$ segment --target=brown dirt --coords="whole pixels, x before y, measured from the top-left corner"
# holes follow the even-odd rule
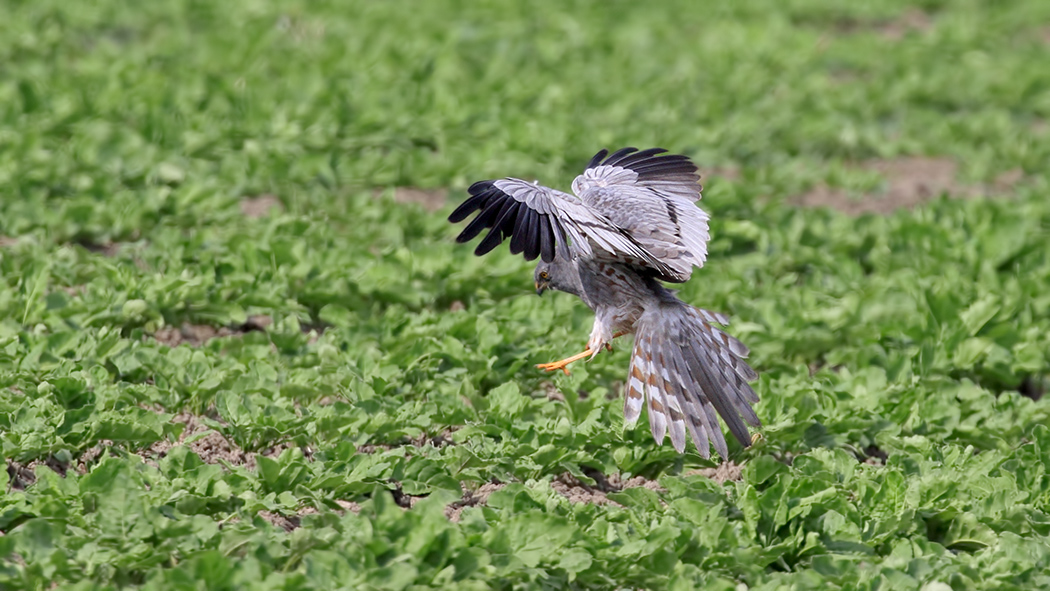
[[[544,381],[539,384],[549,401],[565,402],[566,400],[563,394],[556,386],[556,385],[549,381]]]
[[[690,471],[684,475],[702,475],[720,484],[723,484],[728,481],[739,481],[742,477],[742,466],[731,461],[723,461],[719,466],[712,468],[706,468]]]
[[[642,487],[658,492],[666,492],[656,481],[649,480],[639,476],[633,477],[627,480],[621,480],[619,473],[607,477],[599,472],[587,470],[587,475],[595,480],[596,484],[592,486],[582,482],[569,473],[564,473],[552,480],[551,487],[574,503],[607,504],[621,506],[616,502],[608,499],[607,494],[621,491],[629,488]]]
[[[448,505],[445,510],[445,514],[448,519],[453,522],[459,522],[462,512],[466,507],[483,506],[487,503],[488,497],[493,493],[501,489],[506,485],[502,483],[486,483],[479,487],[476,491],[472,491],[464,486],[464,494],[462,499]]]
[[[0,248],[13,247],[19,242],[18,238],[0,235]]]
[[[433,212],[439,210],[448,202],[448,191],[444,189],[425,189],[410,187],[396,187],[393,191],[393,198],[395,202],[402,204],[408,204],[413,203],[421,205],[426,211]],[[377,189],[373,193],[377,198],[384,194],[383,189]]]
[[[213,464],[224,462],[234,466],[243,466],[249,470],[256,470],[256,456],[275,457],[286,449],[293,448],[295,444],[286,442],[264,450],[257,454],[244,451],[217,432],[211,429],[201,422],[197,416],[187,413],[182,413],[172,418],[173,422],[186,424],[177,444],[164,440],[155,443],[148,449],[138,453],[148,463],[154,464],[158,460],[166,456],[169,450],[178,445],[186,445],[206,463]],[[187,443],[186,440],[205,432],[203,437]],[[303,449],[304,454],[308,459],[311,454],[309,449]]]
[[[905,11],[896,17],[891,19],[862,20],[850,18],[839,20],[834,26],[834,32],[840,34],[855,34],[869,32],[874,32],[889,40],[899,40],[911,33],[923,33],[932,29],[934,24],[933,18],[921,10],[913,8]]]
[[[94,245],[84,244],[85,248],[94,253],[101,254],[107,257],[115,257],[120,251],[123,246],[119,243],[108,242],[100,245]],[[141,264],[137,265],[142,268]]]
[[[9,487],[14,490],[23,490],[36,481],[35,468],[42,465],[47,467],[64,478],[71,468],[81,475],[86,474],[90,465],[100,457],[105,449],[113,445],[111,440],[102,440],[96,445],[86,451],[72,463],[63,462],[52,456],[45,459],[31,461],[25,464],[9,460],[6,465],[9,477]]]
[[[820,185],[803,194],[787,200],[794,205],[804,207],[827,207],[854,216],[867,213],[886,214],[898,209],[911,209],[944,193],[954,197],[968,197],[1006,192],[1023,179],[1023,171],[1011,170],[1000,175],[990,186],[975,186],[962,184],[957,178],[957,163],[950,158],[904,157],[890,160],[873,160],[860,163],[855,168],[877,173],[885,179],[885,188],[883,192],[864,195],[859,198],[851,198],[845,190]]]
[[[9,490],[24,490],[35,482],[35,467],[46,462],[36,461],[32,461],[26,464],[24,464],[8,459],[6,468],[9,480]],[[65,465],[60,465],[55,471],[57,472],[61,469],[63,474],[65,470]]]
[[[250,316],[243,325],[232,327],[215,327],[207,325],[185,323],[178,327],[166,326],[156,331],[152,336],[156,341],[173,348],[185,343],[195,347],[203,346],[210,339],[238,335],[253,331],[263,331],[272,324],[272,319],[264,315]]]
[[[876,466],[884,465],[887,458],[888,458],[888,454],[880,448],[874,445],[869,445],[863,452],[864,458],[863,463]]]
[[[459,428],[447,427],[437,434],[433,435],[423,432],[418,436],[412,440],[412,444],[417,447],[423,447],[429,444],[437,449],[445,446],[454,445],[452,438],[454,432]]]
[[[153,338],[160,343],[173,348],[185,343],[195,347],[199,347],[213,338],[230,336],[236,333],[228,327],[217,328],[206,325],[196,325],[185,323],[180,327],[166,326],[158,330],[153,334]]]
[[[934,22],[930,15],[918,9],[909,9],[897,18],[883,23],[876,28],[885,39],[898,40],[910,33],[923,33],[932,29]]]
[[[265,194],[253,197],[246,197],[241,199],[240,204],[241,213],[246,217],[256,219],[266,216],[273,210],[279,213],[284,210],[284,206],[277,196],[270,194]]]
[[[372,454],[378,451],[388,451],[394,448],[395,446],[384,444],[364,444],[356,447],[356,453],[368,454]]]
[[[300,527],[302,517],[306,515],[319,513],[315,508],[307,506],[300,509],[294,516],[286,516],[266,510],[259,511],[258,515],[268,522],[275,526],[284,529],[287,533]]]
[[[262,510],[257,514],[262,518],[273,525],[281,528],[288,532],[289,532],[299,527],[299,521],[298,517],[286,517],[280,514],[274,513],[267,510]]]
[[[423,447],[429,444],[434,447],[438,448],[454,444],[452,437],[459,427],[447,427],[439,433],[432,435],[424,431],[414,438],[408,439],[403,439],[401,444],[373,443],[363,444],[357,447],[357,453],[370,454],[380,451],[388,451],[404,445],[410,445],[416,447]]]
[[[336,500],[335,502],[341,507],[341,511],[338,511],[342,514],[345,514],[345,512],[350,512],[355,514],[359,514],[361,510],[361,506],[357,503],[352,501]]]

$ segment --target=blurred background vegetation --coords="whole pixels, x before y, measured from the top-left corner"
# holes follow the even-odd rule
[[[1050,4],[1041,1],[840,3],[820,0],[716,2],[274,1],[8,1],[0,4],[0,435],[8,469],[0,474],[0,586],[13,589],[138,587],[156,589],[412,588],[1029,589],[1050,586],[1050,399],[1043,396],[1050,378],[1050,199]],[[655,444],[644,427],[623,429],[620,408],[627,344],[564,377],[539,374],[531,365],[571,353],[586,340],[590,311],[569,296],[534,297],[529,264],[501,249],[481,260],[456,244],[445,217],[473,180],[511,175],[565,189],[594,152],[625,145],[658,146],[691,156],[701,168],[713,237],[709,262],[681,292],[686,301],[733,316],[731,331],[753,349],[764,440],[718,464]]]

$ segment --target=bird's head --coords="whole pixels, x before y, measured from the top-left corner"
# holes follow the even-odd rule
[[[544,291],[551,289],[565,292],[580,296],[578,273],[573,264],[559,257],[550,262],[540,261],[535,269],[534,278],[537,294],[542,295]]]

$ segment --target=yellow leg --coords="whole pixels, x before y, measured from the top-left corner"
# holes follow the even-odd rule
[[[548,371],[562,370],[567,375],[571,375],[566,365],[589,356],[592,354],[590,347],[582,352],[564,359],[550,363],[538,364],[534,367]]]
[[[582,352],[567,358],[557,361],[549,363],[537,364],[536,368],[545,370],[549,372],[561,369],[567,375],[571,375],[566,366],[576,361],[588,357],[594,353],[589,347]],[[623,335],[623,330],[614,334],[613,339]],[[605,346],[607,350],[612,351],[612,345],[607,343]]]

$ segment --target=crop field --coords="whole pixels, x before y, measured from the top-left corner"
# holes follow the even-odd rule
[[[316,590],[347,589],[780,589],[951,590],[1050,589],[1050,263],[1050,3],[1040,0],[997,2],[833,2],[829,0],[484,2],[11,0],[0,3],[0,441],[0,589]],[[445,219],[473,181],[511,175],[565,189],[599,148],[660,146],[696,160],[713,229],[709,260],[678,293],[687,302],[731,316],[730,332],[751,347],[762,437],[749,449],[731,441],[728,459],[679,453],[621,417],[631,337],[565,376],[532,367],[580,351],[591,328],[592,312],[568,293],[534,294],[531,264],[501,248],[477,258]]]

